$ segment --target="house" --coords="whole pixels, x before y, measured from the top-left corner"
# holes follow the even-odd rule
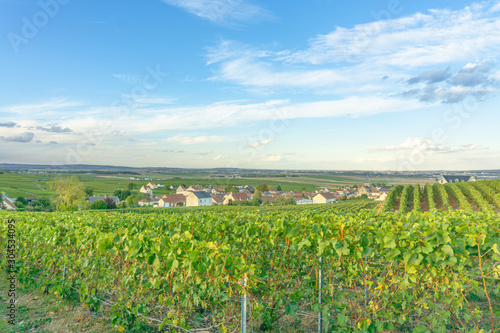
[[[143,186],[142,186],[140,190],[141,193],[144,193],[149,195],[153,195],[153,191],[151,187],[147,185]]]
[[[388,193],[386,192],[382,192],[382,194],[376,198],[375,197],[375,201],[385,201],[387,199],[388,195]]]
[[[357,196],[359,197],[365,194],[368,196],[372,195],[371,194],[371,190],[370,187],[366,186],[360,186],[358,187]]]
[[[186,206],[211,206],[212,204],[212,196],[206,192],[202,191],[192,191],[186,198]]]
[[[152,202],[151,204],[151,199],[149,198],[146,198],[142,199],[138,202],[139,206],[143,207],[144,206],[149,206],[154,204]]]
[[[158,207],[159,201],[161,199],[155,196],[151,196],[140,200],[139,203],[139,204],[141,207],[145,206],[149,206]]]
[[[17,207],[14,205],[13,200],[8,198],[4,196],[3,198],[2,196],[2,209],[4,209],[8,210],[13,211],[17,210]]]
[[[225,189],[223,188],[214,188],[213,190],[212,188],[211,194],[218,195],[222,195],[226,193]]]
[[[455,175],[442,175],[438,178],[437,182],[441,184],[452,183],[462,182],[477,181],[477,175],[473,176]]]
[[[212,199],[212,205],[219,205],[223,204],[224,200],[224,197],[220,195],[215,195],[213,194],[211,195]]]
[[[189,191],[202,191],[203,189],[203,187],[199,185],[192,185],[186,190]]]
[[[177,187],[176,192],[177,193],[181,193],[186,191],[186,187],[183,185],[181,185]]]
[[[268,204],[273,204],[274,201],[278,198],[279,198],[279,196],[267,195],[262,195],[261,200],[262,204],[263,202],[263,205],[266,200],[270,203]]]
[[[158,185],[157,184],[153,182],[149,182],[146,186],[148,186],[152,189],[157,189],[158,187]]]
[[[169,195],[164,195],[158,202],[158,206],[161,207],[179,207],[186,206],[186,197],[182,194],[167,194]]]
[[[222,204],[226,205],[230,204],[232,202],[236,201],[251,200],[253,197],[253,195],[248,193],[242,193],[239,192],[235,193],[231,193],[225,197],[224,203]]]
[[[296,195],[291,196],[295,199],[297,205],[309,204],[313,204],[313,200],[311,199],[305,198],[301,195],[296,194]]]
[[[119,205],[117,204],[120,203],[120,199],[118,197],[114,196],[93,196],[89,198],[88,203],[91,204],[96,201],[99,200],[107,201],[105,200],[109,198],[115,203],[115,205]]]
[[[27,200],[28,204],[31,204],[36,201],[36,198],[34,197],[26,197],[25,199]]]
[[[336,202],[335,197],[333,193],[328,193],[324,192],[326,193],[320,193],[313,197],[313,202],[314,204],[327,203],[331,203]]]
[[[152,205],[154,207],[158,207],[159,205],[159,200],[162,199],[156,196],[152,196],[150,199],[150,205]]]

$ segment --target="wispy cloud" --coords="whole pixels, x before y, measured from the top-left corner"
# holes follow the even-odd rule
[[[491,10],[498,6],[498,2],[487,1],[470,5],[460,10],[435,9],[426,14],[419,13],[406,17],[368,23],[357,25],[352,28],[345,28],[339,27],[329,34],[317,36],[310,41],[310,48],[301,51],[295,52],[286,57],[286,61],[319,64],[349,61],[355,62],[364,61],[368,58],[374,62],[396,66],[404,66],[413,67],[442,64],[497,55],[500,48],[500,36],[497,32],[500,24],[500,20],[496,12]]]
[[[473,150],[485,149],[484,147],[472,144],[468,144],[459,146],[449,146],[436,143],[432,139],[428,138],[417,138],[407,137],[401,144],[397,145],[382,147],[377,147],[369,148],[367,152],[376,153],[385,152],[389,151],[398,152],[405,152],[412,151],[427,154],[444,154],[455,153]]]
[[[176,136],[169,138],[165,141],[170,142],[174,142],[186,145],[196,144],[209,143],[224,142],[229,141],[232,139],[226,137],[218,136],[199,136],[195,137],[189,136]]]
[[[224,157],[223,155],[219,155],[215,157],[212,159],[215,161],[225,158]]]
[[[167,4],[178,7],[194,15],[218,24],[234,24],[242,22],[246,22],[266,20],[272,19],[273,16],[266,10],[245,0],[162,0]]]
[[[12,128],[16,126],[16,123],[14,122],[8,122],[4,123],[0,123],[0,127],[3,127]]]
[[[283,158],[283,154],[265,154],[261,156],[262,160],[268,162],[280,162]]]
[[[266,145],[272,142],[278,141],[280,139],[268,139],[263,141],[252,143],[254,144],[249,145],[250,148],[256,148],[260,146]]]
[[[214,75],[209,79],[229,82],[253,89],[289,89],[295,91],[311,90],[322,94],[327,93],[343,94],[378,93],[390,95],[399,90],[401,82],[432,85],[451,80],[452,72],[468,63],[485,63],[487,59],[496,59],[500,51],[500,17],[494,8],[498,7],[498,2],[484,2],[471,5],[459,10],[438,9],[405,17],[378,21],[357,25],[351,28],[338,27],[333,31],[325,35],[319,35],[309,40],[309,47],[302,50],[272,49],[246,45],[235,41],[222,41],[216,46],[208,49],[207,64],[215,68]],[[466,86],[482,79],[477,71],[474,75],[455,72],[454,86]],[[461,98],[453,92],[440,92],[442,100],[451,103]],[[469,96],[477,96],[490,93],[486,90],[465,94]]]
[[[39,118],[44,117],[54,116],[63,112],[67,113],[68,109],[72,109],[77,106],[81,106],[81,102],[73,101],[63,98],[55,98],[48,101],[38,103],[15,105],[7,106],[0,109],[2,111],[13,114],[17,114],[23,117],[23,119],[29,119],[33,117]]]

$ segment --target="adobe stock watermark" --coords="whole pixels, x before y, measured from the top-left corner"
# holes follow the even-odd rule
[[[22,26],[19,33],[11,32],[8,33],[7,37],[13,49],[16,54],[20,52],[20,46],[27,44],[38,35],[39,31],[49,23],[49,21],[59,14],[61,6],[68,4],[70,0],[40,0],[38,3],[40,10],[35,13],[29,18],[24,16],[21,18]]]
[[[456,131],[461,127],[466,120],[470,118],[473,113],[477,111],[479,102],[472,98],[464,100],[459,104],[453,104],[442,115],[445,126],[435,127],[431,134],[431,142],[426,142],[420,146],[409,152],[409,154],[400,160],[398,171],[400,172],[409,171],[415,171],[425,163],[430,152],[427,149],[440,145],[444,145],[447,141],[449,137],[447,133],[451,130]]]
[[[246,143],[239,144],[237,147],[237,156],[242,156],[246,163],[250,161],[254,161],[260,158],[261,154],[265,146],[270,143],[278,140],[278,134],[283,132],[290,124],[289,116],[285,110],[275,109],[273,115],[269,120],[267,126],[260,129],[256,136],[247,137]],[[240,162],[233,160],[226,163],[226,168],[240,168]]]
[[[359,53],[364,49],[370,46],[373,41],[374,35],[382,31],[385,25],[384,25],[383,21],[388,21],[401,14],[404,8],[402,5],[400,0],[389,0],[387,3],[386,8],[378,11],[372,10],[370,13],[375,22],[362,25],[362,29],[360,32],[353,36],[349,45],[344,51],[346,58]]]
[[[111,117],[117,119],[126,117],[132,115],[140,100],[147,98],[150,91],[157,89],[164,80],[168,73],[161,70],[160,65],[157,64],[155,68],[148,66],[145,69],[146,73],[142,78],[139,83],[133,86],[128,94],[123,96],[112,104],[112,108]],[[77,144],[75,148],[66,146],[67,151],[65,164],[80,164],[93,153],[94,147],[103,142],[107,136],[120,133],[113,121],[100,120],[98,126],[94,131],[85,134],[85,140]]]

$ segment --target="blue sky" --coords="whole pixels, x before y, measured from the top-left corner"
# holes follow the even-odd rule
[[[237,167],[244,168],[361,170],[500,169],[499,101],[500,61],[500,1],[417,1],[413,0],[359,1],[313,0],[309,1],[177,0],[86,1],[62,0],[0,0],[0,163],[89,164],[170,167]]]

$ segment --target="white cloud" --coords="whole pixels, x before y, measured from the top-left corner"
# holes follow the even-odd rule
[[[145,97],[143,98],[137,98],[133,100],[135,103],[144,104],[142,105],[162,104],[173,104],[177,100],[176,98],[166,97]],[[129,97],[131,96],[127,96],[125,97]]]
[[[191,107],[154,107],[136,109],[133,116],[119,114],[113,108],[103,107],[81,108],[78,113],[65,112],[51,116],[51,122],[63,130],[68,128],[65,133],[53,133],[37,129],[48,124],[27,119],[22,114],[17,117],[9,116],[8,120],[17,124],[20,128],[33,131],[39,140],[46,142],[57,141],[60,145],[87,142],[100,145],[111,144],[120,144],[130,137],[138,138],[141,142],[153,139],[154,143],[173,143],[187,145],[234,141],[229,137],[217,135],[194,136],[189,134],[177,135],[162,140],[158,138],[173,130],[181,130],[185,133],[194,130],[233,127],[258,121],[268,121],[270,126],[278,128],[286,128],[289,119],[312,118],[357,117],[392,112],[401,112],[423,108],[417,101],[395,98],[369,97],[371,98],[351,97],[352,98],[305,103],[294,103],[289,100],[269,100],[262,103],[250,103],[242,101],[230,101]],[[7,136],[16,135],[16,127],[10,128],[2,127],[2,135]],[[276,139],[247,143],[256,146],[269,144]]]
[[[483,147],[472,144],[468,144],[459,146],[448,146],[436,143],[432,139],[428,138],[417,138],[407,137],[401,144],[383,147],[379,147],[369,148],[368,152],[376,153],[389,151],[402,152],[417,152],[425,154],[442,154],[464,152],[464,151],[486,149]]]
[[[245,0],[162,0],[167,4],[178,7],[194,15],[218,24],[222,24],[242,22],[247,22],[257,20],[267,20],[273,17],[264,9]]]
[[[224,142],[229,141],[232,139],[226,137],[218,136],[200,136],[196,137],[184,136],[175,136],[170,138],[169,138],[165,141],[168,142],[174,142],[186,145],[197,144],[209,143]]]
[[[252,143],[254,144],[249,145],[250,148],[256,148],[260,146],[266,145],[272,142],[278,141],[278,139],[268,139],[263,141]]]
[[[283,154],[271,154],[269,155],[265,154],[261,157],[263,161],[270,162],[278,162],[282,160],[283,158]]]
[[[34,117],[37,118],[59,115],[62,113],[67,114],[69,109],[73,110],[74,106],[80,106],[81,104],[80,102],[68,100],[63,98],[55,98],[48,101],[37,103],[16,105],[8,106],[0,108],[0,112],[1,111],[22,116],[23,119],[30,119]]]
[[[215,157],[212,159],[215,161],[225,158],[224,157],[223,155],[219,155]]]
[[[449,10],[431,10],[426,14],[418,13],[404,18],[397,18],[357,25],[351,28],[337,27],[333,32],[311,38],[309,47],[299,51],[283,50],[261,49],[233,41],[222,41],[218,46],[209,49],[207,64],[215,67],[215,75],[210,79],[229,82],[253,88],[283,88],[315,90],[321,93],[351,94],[355,93],[392,92],[402,83],[396,80],[415,77],[415,72],[440,66],[440,71],[448,67],[462,66],[471,61],[476,62],[481,59],[496,59],[500,51],[500,18],[496,12],[491,10],[494,6],[484,2],[453,11]],[[381,80],[382,77],[391,77],[395,80]]]
[[[329,34],[317,36],[311,40],[309,48],[292,54],[283,59],[292,62],[302,62],[314,64],[321,64],[345,61],[370,61],[376,63],[405,67],[427,66],[433,64],[446,64],[458,61],[464,61],[489,55],[496,56],[500,48],[500,36],[497,32],[500,27],[500,18],[490,10],[495,7],[486,2],[478,4],[474,4],[458,11],[444,10],[432,10],[427,14],[418,13],[411,16],[357,25],[350,29],[339,27]]]

